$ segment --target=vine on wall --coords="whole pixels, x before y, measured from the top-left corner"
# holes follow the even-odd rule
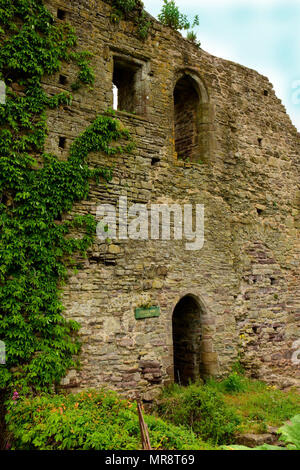
[[[119,152],[130,151],[132,145],[127,131],[121,128],[117,120],[110,114],[100,116],[74,141],[67,161],[60,161],[56,156],[43,152],[47,135],[46,110],[64,105],[71,105],[72,97],[67,91],[50,97],[43,89],[41,81],[44,74],[51,75],[59,71],[62,62],[74,62],[79,66],[78,83],[93,84],[94,75],[89,63],[91,54],[76,51],[76,37],[72,28],[66,23],[56,24],[41,0],[0,0],[0,80],[5,81],[7,94],[6,104],[0,106],[0,338],[6,344],[6,365],[0,365],[0,390],[10,387],[27,391],[47,390],[64,376],[69,368],[75,365],[74,357],[79,351],[80,345],[76,336],[79,326],[76,322],[66,320],[63,316],[63,307],[60,297],[60,289],[67,276],[67,272],[75,252],[85,253],[93,241],[95,230],[95,219],[91,216],[78,216],[62,222],[62,214],[71,210],[75,201],[87,198],[91,179],[103,178],[108,181],[111,177],[111,170],[107,168],[90,169],[87,163],[88,152],[101,151],[109,155]],[[85,234],[80,238],[71,237],[69,233],[72,227],[81,227]],[[129,141],[128,145],[111,144],[123,138]]]

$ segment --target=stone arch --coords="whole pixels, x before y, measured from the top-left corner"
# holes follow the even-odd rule
[[[174,131],[175,153],[178,159],[191,162],[201,163],[210,161],[210,156],[212,149],[213,127],[213,108],[209,102],[209,96],[206,88],[203,82],[197,74],[189,69],[186,69],[176,74],[173,92],[174,116]]]
[[[213,336],[215,329],[215,321],[213,317],[208,314],[205,306],[199,297],[191,293],[186,293],[178,299],[172,313],[172,336],[173,368],[173,375],[174,381],[183,385],[193,382],[200,378],[217,375],[218,371],[218,356],[213,350]]]

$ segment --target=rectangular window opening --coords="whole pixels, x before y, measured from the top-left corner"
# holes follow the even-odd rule
[[[67,77],[64,75],[60,75],[59,78],[59,84],[64,85],[68,84],[67,83]]]
[[[65,20],[66,16],[66,11],[63,10],[58,8],[57,13],[57,18],[61,20]]]
[[[133,60],[118,57],[114,57],[113,86],[113,109],[121,111],[125,111],[129,113],[141,115],[145,114],[145,103],[146,101],[141,78],[142,65]]]
[[[66,143],[66,137],[59,137],[59,148],[61,149],[65,149]]]

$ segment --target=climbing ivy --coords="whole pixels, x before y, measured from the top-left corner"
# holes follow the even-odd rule
[[[75,202],[88,197],[90,180],[102,178],[109,181],[112,171],[108,168],[89,169],[87,158],[90,151],[102,151],[109,155],[129,150],[131,146],[129,134],[110,113],[99,117],[74,141],[67,160],[62,162],[54,155],[45,153],[44,148],[47,135],[46,110],[64,105],[71,105],[72,97],[70,93],[65,92],[50,96],[44,90],[41,82],[45,74],[52,75],[60,70],[62,62],[74,62],[79,66],[78,83],[93,84],[94,75],[89,63],[91,54],[76,51],[76,36],[72,28],[66,23],[56,24],[41,0],[0,0],[0,79],[5,81],[7,94],[6,104],[0,106],[0,338],[6,344],[6,365],[0,365],[0,390],[9,387],[36,390],[46,390],[59,381],[75,363],[74,358],[81,348],[76,336],[79,324],[64,318],[60,292],[61,287],[66,280],[75,252],[84,254],[93,241],[95,230],[95,219],[91,216],[77,216],[63,220],[61,215],[71,210]],[[112,144],[120,139],[129,139],[129,145]],[[71,235],[71,230],[80,227],[81,237]]]

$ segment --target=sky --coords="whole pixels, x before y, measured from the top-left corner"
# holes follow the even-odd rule
[[[199,14],[200,25],[194,29],[201,44],[202,49],[216,56],[236,62],[256,70],[269,78],[274,87],[276,94],[282,101],[295,126],[300,132],[300,0],[174,0],[182,13],[187,14],[190,19]],[[144,0],[144,4],[147,11],[156,18],[161,9],[164,0]]]

